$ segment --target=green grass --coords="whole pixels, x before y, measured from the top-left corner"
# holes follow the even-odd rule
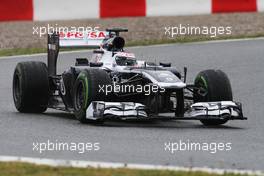
[[[169,39],[155,40],[156,39],[149,40],[145,40],[133,41],[127,42],[127,45],[125,46],[142,46],[153,45],[162,44],[179,43],[183,43],[194,42],[203,41],[218,40],[233,39],[250,38],[263,37],[264,35],[264,34],[257,34],[255,35],[243,35],[237,36],[219,37],[213,38],[201,36],[184,36],[171,39],[167,38]],[[14,49],[0,49],[0,56],[10,56],[27,54],[46,53],[48,49],[44,48],[16,48]],[[82,50],[80,49],[64,49],[61,51],[78,50]]]
[[[83,168],[61,167],[53,167],[42,165],[37,165],[25,163],[17,162],[0,162],[0,176],[217,176],[217,174],[210,174],[202,172],[190,172],[174,171],[170,171],[162,170],[164,171],[154,170],[150,170],[124,169],[126,168],[120,169],[114,169],[92,168]],[[224,174],[224,176],[238,176],[240,175],[234,174]]]
[[[44,53],[48,50],[44,48],[16,48],[14,49],[1,49],[0,52],[0,56],[9,56],[18,55],[29,54]]]
[[[0,56],[13,56],[17,55],[34,54],[43,53],[47,53],[47,49],[45,48],[17,48],[13,49],[0,49]],[[81,48],[77,49],[62,49],[59,51],[63,51],[78,50],[85,50],[84,49],[79,49]]]

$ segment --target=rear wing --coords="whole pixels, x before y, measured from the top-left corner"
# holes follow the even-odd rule
[[[119,36],[119,33],[122,32],[128,32],[128,29],[118,28],[113,28],[109,29],[106,29],[106,31],[91,31],[83,33],[79,32],[72,31],[65,33],[59,33],[59,46],[63,48],[64,47],[84,47],[93,48],[100,47],[102,43],[106,40],[115,36]]]
[[[48,59],[47,63],[49,76],[54,76],[56,75],[57,65],[57,60],[60,48],[99,48],[103,43],[103,42],[111,37],[109,34],[111,32],[105,31],[93,31],[85,33],[76,32],[58,33],[48,34],[48,45],[47,47]]]
[[[80,47],[95,48],[100,47],[104,40],[107,40],[109,37],[109,32],[105,31],[92,31],[90,32],[84,33],[78,32],[74,32],[60,33],[59,36],[59,46],[63,48],[64,47]]]

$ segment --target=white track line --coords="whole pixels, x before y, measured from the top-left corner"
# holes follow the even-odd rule
[[[224,43],[231,42],[248,41],[253,41],[264,40],[264,37],[259,37],[255,38],[248,38],[236,39],[218,40],[201,41],[195,42],[178,43],[160,44],[152,45],[142,46],[138,46],[126,47],[129,48],[145,48],[158,47],[162,47],[171,46],[177,44],[191,45],[192,44],[200,44],[217,43]],[[22,58],[31,57],[43,56],[47,56],[47,53],[39,53],[37,54],[29,54],[23,55],[5,56],[0,56],[0,59],[6,59],[22,57]],[[83,53],[92,52],[92,50],[90,49],[86,49],[82,50],[66,51],[59,52],[61,53],[59,54],[66,54],[79,53]]]
[[[107,162],[98,162],[88,161],[66,160],[53,159],[39,158],[21,157],[11,156],[0,156],[0,162],[23,162],[35,164],[40,165],[46,165],[54,167],[59,166],[67,167],[86,168],[115,168],[113,169],[122,168],[134,169],[155,170],[160,170],[181,171],[187,171],[185,172],[194,171],[199,171],[208,173],[219,174],[229,173],[238,174],[242,174],[255,175],[264,176],[264,172],[255,170],[246,170],[224,169],[211,168],[203,167],[189,167],[167,166],[158,165],[136,164],[115,163]]]

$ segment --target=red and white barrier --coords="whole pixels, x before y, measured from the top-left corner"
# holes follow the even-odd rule
[[[0,3],[0,21],[21,20],[32,20],[33,14],[33,0],[1,0]]]
[[[257,3],[257,8],[259,9],[256,9],[260,12],[264,12],[264,0],[258,0]]]
[[[146,12],[147,16],[167,16],[182,15],[186,15],[205,14],[210,14],[211,12],[211,0],[161,0],[147,0],[147,5]]]
[[[228,12],[260,12],[264,11],[264,0],[161,0],[124,0],[120,1],[114,0],[0,0],[0,21],[25,20],[43,21],[44,20],[61,20],[80,19],[97,18],[120,17],[143,16],[168,16],[187,15],[206,14]]]

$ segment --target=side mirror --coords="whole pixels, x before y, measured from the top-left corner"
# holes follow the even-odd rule
[[[75,66],[89,66],[89,62],[87,58],[76,58]]]
[[[171,67],[171,63],[164,63],[160,62],[160,64],[159,62],[160,66],[167,67]]]
[[[96,49],[98,50],[94,50],[93,53],[96,54],[104,54],[104,51],[102,50]]]
[[[101,62],[90,62],[90,67],[99,67],[103,66],[103,63]]]

